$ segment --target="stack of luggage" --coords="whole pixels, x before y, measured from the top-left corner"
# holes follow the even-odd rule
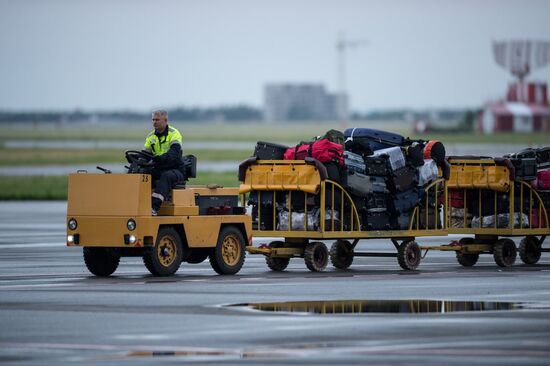
[[[543,148],[531,148],[501,157],[493,158],[497,164],[507,166],[512,173],[511,182],[514,186],[515,193],[513,205],[513,217],[509,218],[511,205],[509,192],[498,192],[486,189],[474,190],[449,190],[450,202],[450,226],[456,228],[480,227],[485,228],[495,227],[500,228],[506,228],[512,220],[515,228],[526,227],[539,228],[544,226],[545,214],[540,210],[545,209],[550,219],[550,147]],[[531,196],[524,188],[525,196],[521,197],[522,182],[529,184],[542,199],[542,207],[534,195],[532,205],[530,200]],[[475,159],[476,157],[468,156],[467,159]],[[477,157],[481,159],[485,157]]]

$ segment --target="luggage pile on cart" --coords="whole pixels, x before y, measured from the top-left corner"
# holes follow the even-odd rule
[[[445,148],[439,141],[414,141],[395,133],[365,128],[351,128],[342,133],[333,129],[309,142],[302,142],[292,147],[266,142],[258,142],[253,155],[259,160],[301,160],[312,158],[323,164],[328,179],[342,186],[351,197],[360,219],[360,228],[365,231],[380,230],[407,230],[413,226],[417,229],[442,227],[441,209],[443,201],[443,185],[433,187],[429,186],[442,175],[448,174],[448,166],[445,157]],[[248,201],[252,208],[254,225],[265,230],[286,230],[290,227],[317,230],[320,226],[320,209],[313,204],[308,212],[306,199],[295,193],[291,209],[294,213],[291,224],[287,202],[289,194],[279,194],[279,200],[274,200],[272,194],[252,192]],[[343,207],[338,196],[331,202],[333,193],[329,190],[327,199],[333,206],[325,216],[335,217],[337,227],[340,223],[342,214],[338,208]],[[268,213],[258,218],[258,206],[263,207],[263,211]],[[412,220],[412,214],[418,210],[417,220]],[[438,190],[429,195],[426,189]]]
[[[448,188],[450,221],[448,225],[452,228],[540,228],[546,227],[546,220],[550,206],[550,148],[527,149],[517,153],[495,158],[474,156],[452,157],[447,158],[452,168]]]

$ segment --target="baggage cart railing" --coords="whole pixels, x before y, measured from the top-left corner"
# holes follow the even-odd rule
[[[527,182],[518,180],[512,183],[508,192],[508,204],[506,208],[506,213],[499,209],[499,196],[503,194],[502,192],[479,189],[461,189],[464,202],[462,208],[462,214],[453,216],[454,208],[448,210],[447,220],[459,220],[463,223],[461,228],[454,225],[449,225],[449,233],[509,235],[517,234],[522,235],[549,234],[550,222],[548,215],[548,208],[546,208],[542,199],[536,190]],[[472,222],[473,214],[469,212],[472,208],[470,191],[477,195],[476,206],[478,215],[479,223],[476,227],[472,227]],[[492,196],[492,207],[488,208],[484,202],[488,199],[488,195]],[[492,225],[484,225],[483,220],[488,217],[492,217],[493,221]],[[503,226],[503,220],[499,219],[499,215],[507,214],[507,222]],[[490,215],[482,215],[482,213],[490,211]],[[536,218],[537,225],[533,225],[534,218]],[[527,216],[527,222],[525,222],[525,216]],[[448,205],[450,205],[449,197],[448,199]],[[533,214],[538,211],[538,215]],[[515,201],[519,197],[519,201]]]

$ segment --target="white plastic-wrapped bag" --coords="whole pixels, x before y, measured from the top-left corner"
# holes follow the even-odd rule
[[[405,158],[402,151],[400,147],[392,147],[374,151],[373,156],[378,157],[378,156],[387,155],[389,158],[390,165],[393,171],[403,168],[405,165]]]
[[[418,177],[418,186],[424,186],[438,179],[438,170],[437,163],[432,159],[424,159],[424,165],[417,167]]]

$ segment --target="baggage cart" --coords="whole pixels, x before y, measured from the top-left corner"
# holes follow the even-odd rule
[[[405,270],[415,270],[419,264],[421,257],[421,249],[414,239],[425,236],[447,236],[447,228],[445,224],[447,195],[445,179],[437,179],[425,188],[425,201],[411,211],[407,230],[366,230],[362,227],[361,210],[356,205],[351,195],[339,183],[329,180],[324,165],[311,158],[304,160],[282,160],[260,161],[253,157],[241,164],[239,169],[240,191],[245,206],[248,195],[255,192],[271,195],[264,205],[258,204],[255,209],[256,218],[253,218],[253,236],[257,238],[283,238],[260,246],[246,248],[250,254],[261,254],[265,256],[268,267],[275,271],[282,271],[287,267],[291,258],[303,258],[308,269],[312,271],[322,271],[326,266],[329,258],[335,268],[346,269],[351,265],[354,257],[397,257],[399,265]],[[386,253],[357,251],[356,246],[361,239],[390,239],[397,252]],[[429,214],[440,210],[424,210],[425,218],[421,221],[421,205],[428,207],[435,204],[439,207],[441,201],[441,216],[428,218]],[[323,241],[334,240],[329,252]],[[264,216],[273,221],[268,225],[262,224]],[[265,215],[261,212],[266,210],[270,211]]]
[[[498,265],[506,268],[514,264],[518,251],[522,261],[527,264],[534,264],[538,262],[542,252],[550,252],[542,247],[544,240],[550,233],[549,211],[537,190],[527,181],[515,177],[514,168],[494,159],[486,158],[456,157],[449,160],[451,168],[450,179],[447,183],[448,195],[447,210],[445,219],[449,234],[457,234],[470,235],[448,245],[436,246],[421,246],[426,254],[430,250],[455,251],[458,262],[464,266],[473,266],[478,260],[480,254],[491,254]],[[523,237],[518,250],[510,237]],[[451,202],[452,197],[460,197],[455,199]],[[463,207],[457,207],[459,202]]]

